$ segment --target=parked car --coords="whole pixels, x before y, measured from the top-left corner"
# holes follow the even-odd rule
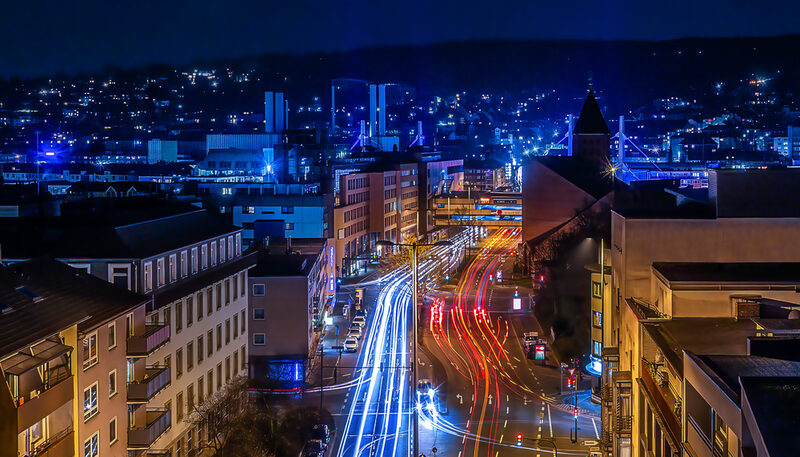
[[[326,424],[318,424],[313,427],[312,431],[312,435],[313,439],[316,439],[321,441],[327,450],[327,448],[330,438],[329,429]]]
[[[353,337],[348,337],[344,342],[343,347],[344,345],[344,351],[347,352],[351,353],[352,352],[356,352],[358,347],[358,342],[357,338]]]
[[[307,441],[303,449],[302,457],[324,457],[325,451],[325,446],[321,440],[317,439],[312,439]]]
[[[357,324],[363,328],[366,324],[366,322],[365,317],[361,316],[357,316],[353,319],[352,323],[355,324]]]
[[[361,327],[356,324],[353,324],[350,329],[348,335],[348,337],[353,337],[357,339],[361,339],[362,333]]]

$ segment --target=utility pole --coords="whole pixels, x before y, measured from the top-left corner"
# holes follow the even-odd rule
[[[321,414],[323,408],[324,386],[324,380],[323,376],[324,372],[324,344],[320,342],[320,405],[319,410]]]
[[[412,295],[413,303],[412,307],[413,321],[413,355],[414,359],[412,364],[413,370],[413,380],[412,387],[416,393],[418,378],[418,357],[417,353],[418,337],[418,273],[417,269],[418,257],[418,247],[417,243],[412,243],[412,285],[413,291]],[[413,448],[414,450],[413,457],[419,456],[419,425],[418,410],[413,415],[414,429]]]

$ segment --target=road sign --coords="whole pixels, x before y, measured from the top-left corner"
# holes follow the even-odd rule
[[[569,368],[569,372],[570,376],[573,376],[574,374],[575,368]]]
[[[537,360],[545,360],[545,354],[546,348],[544,344],[536,344],[535,347],[534,359]]]
[[[521,307],[522,299],[517,297],[518,298],[513,298],[513,309],[516,310],[521,310]]]

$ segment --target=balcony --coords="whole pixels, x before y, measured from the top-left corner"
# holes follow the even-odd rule
[[[148,449],[164,432],[170,428],[171,424],[171,414],[169,410],[162,408],[162,409],[146,410],[146,416],[147,426],[143,427],[132,428],[128,430],[128,450]]]
[[[148,366],[145,370],[144,378],[140,381],[136,381],[132,382],[127,385],[127,402],[134,404],[146,403],[158,392],[170,384],[171,380],[171,373],[169,367],[163,366]]]
[[[23,397],[18,398],[19,406],[17,411],[18,419],[18,432],[21,432],[38,422],[66,403],[71,402],[73,398],[73,389],[74,377],[63,371],[56,383],[55,378],[51,377],[49,381],[38,394],[25,402]]]
[[[674,442],[678,443],[681,434],[679,414],[681,401],[671,392],[666,373],[661,373],[657,368],[657,364],[650,362],[643,358],[641,368],[641,381],[654,404],[653,406],[658,412],[670,434]]]
[[[127,343],[127,355],[137,357],[145,357],[149,355],[161,346],[168,342],[170,338],[170,326],[167,324],[146,324],[144,335],[138,335],[128,338]]]
[[[34,457],[73,457],[74,453],[73,438],[74,434],[71,428],[67,428],[58,433],[55,434],[43,442],[36,446],[31,456]]]

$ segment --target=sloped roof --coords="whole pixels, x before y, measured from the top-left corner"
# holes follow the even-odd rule
[[[0,316],[0,355],[9,354],[75,324],[82,328],[88,328],[147,302],[149,298],[129,291],[49,258],[39,258],[5,267],[0,266],[0,303],[5,307]]]
[[[573,134],[609,134],[610,132],[601,111],[593,91],[589,90],[579,116],[575,124]]]

